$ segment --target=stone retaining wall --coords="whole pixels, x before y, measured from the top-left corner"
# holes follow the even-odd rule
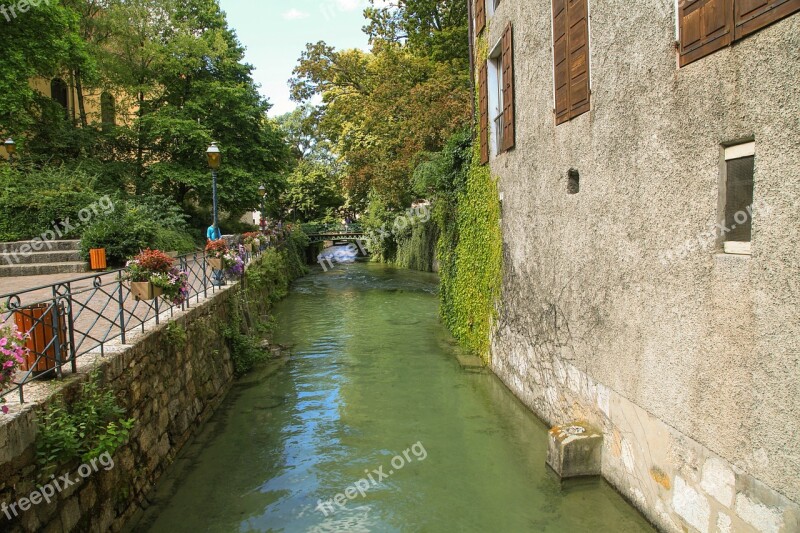
[[[224,398],[233,381],[233,363],[222,332],[233,307],[228,303],[244,289],[241,283],[230,286],[185,312],[176,315],[174,321],[186,330],[185,346],[171,344],[166,323],[142,334],[131,345],[118,347],[104,357],[97,356],[104,383],[110,384],[123,400],[129,415],[137,420],[128,444],[115,452],[113,469],[97,465],[94,471],[83,480],[78,474],[79,462],[67,465],[56,475],[56,482],[63,473],[76,482],[59,493],[49,503],[42,501],[25,511],[10,506],[31,494],[38,484],[52,481],[49,475],[44,478],[35,456],[36,413],[52,399],[55,392],[62,392],[67,400],[75,395],[93,365],[83,365],[79,374],[52,384],[53,391],[45,402],[26,404],[21,411],[0,419],[0,506],[0,531],[28,532],[39,531],[119,531],[146,499],[147,493],[184,445],[212,414]],[[255,289],[250,286],[248,315],[255,316],[266,314],[267,289]]]

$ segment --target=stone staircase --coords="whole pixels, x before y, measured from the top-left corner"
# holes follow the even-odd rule
[[[89,265],[80,259],[78,240],[65,240],[43,242],[25,241],[4,243],[0,243],[0,277],[26,276],[56,274],[81,273],[89,271]],[[37,246],[39,250],[33,250],[33,245]]]

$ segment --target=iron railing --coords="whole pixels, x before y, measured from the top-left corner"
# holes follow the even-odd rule
[[[33,381],[47,379],[77,372],[77,360],[86,354],[99,352],[100,357],[105,356],[108,344],[113,341],[125,345],[132,333],[140,330],[144,333],[146,324],[152,321],[156,324],[174,315],[176,309],[186,310],[216,292],[226,280],[213,270],[202,251],[176,257],[177,266],[187,273],[190,287],[189,296],[183,304],[176,306],[163,299],[137,300],[131,292],[129,283],[123,280],[124,269],[112,270],[76,278],[50,285],[36,287],[0,296],[0,325],[15,323],[19,331],[27,336],[26,344],[31,348],[26,371],[17,371],[12,383],[0,394],[3,398],[17,392],[20,404],[25,402],[24,387]],[[265,251],[269,244],[256,251],[243,253],[246,266]]]

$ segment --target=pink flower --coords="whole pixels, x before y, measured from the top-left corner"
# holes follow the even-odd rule
[[[9,410],[9,409],[7,406],[3,405],[1,406],[0,407],[0,412],[1,410],[3,414],[8,414]]]

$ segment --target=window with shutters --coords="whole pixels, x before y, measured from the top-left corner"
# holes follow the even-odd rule
[[[767,26],[800,10],[800,0],[679,0],[678,9],[680,67],[684,66],[725,47]]]
[[[724,208],[720,216],[723,227],[724,252],[728,253],[743,254],[749,254],[752,231],[753,197],[754,185],[755,142],[749,142],[742,144],[726,147],[724,151],[723,184],[720,191]]]
[[[490,125],[491,149],[492,156],[502,152],[503,112],[502,55],[502,40],[495,47],[489,55],[488,64],[488,83],[489,91],[488,95],[489,101],[488,105]]]
[[[556,124],[562,124],[590,110],[589,46],[589,21],[587,0],[552,0],[553,20],[554,87],[555,113]]]
[[[514,80],[513,71],[513,38],[512,27],[510,23],[506,28],[501,39],[490,53],[486,65],[479,68],[479,92],[482,163],[488,161],[489,155],[496,155],[514,148],[515,144]]]

